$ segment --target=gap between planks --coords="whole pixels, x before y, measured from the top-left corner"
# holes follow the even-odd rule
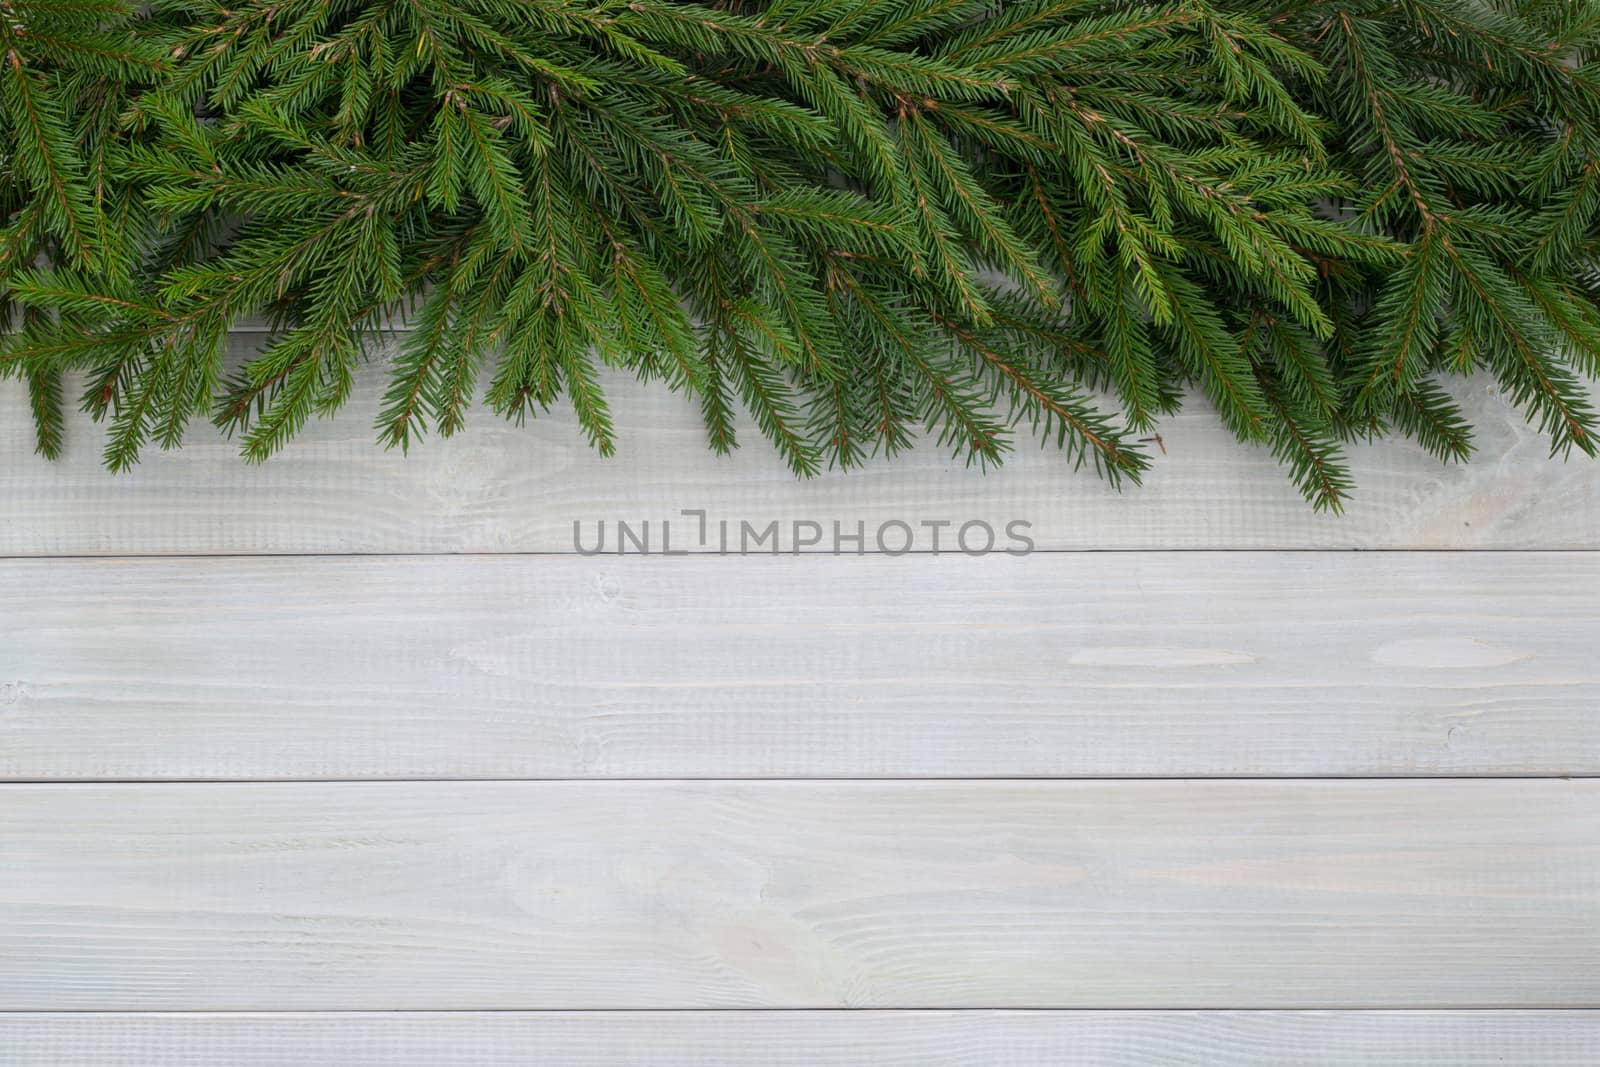
[[[427,551],[225,552],[192,552],[0,554],[0,561],[98,561],[171,560],[175,561],[234,560],[374,559],[378,560],[473,559],[580,559],[603,560],[643,558],[667,560],[682,559],[781,559],[806,558],[877,559],[886,560],[916,558],[998,558],[1008,555],[1002,551],[970,554],[955,550],[888,552],[873,550],[860,552],[802,551],[761,552],[675,551],[671,554],[604,551],[590,554],[540,550]],[[1425,555],[1496,556],[1580,555],[1600,552],[1600,546],[1511,548],[1427,547],[1366,548],[1362,547],[1305,547],[1217,548],[1180,546],[1175,548],[1119,547],[1038,548],[1011,558],[1063,556],[1104,556],[1165,554],[1198,556],[1217,555]]]
[[[322,1020],[343,1019],[378,1021],[406,1017],[456,1019],[493,1018],[558,1019],[569,1017],[601,1020],[609,1018],[774,1018],[793,1017],[850,1019],[944,1016],[1138,1017],[1165,1016],[1215,1017],[1220,1016],[1272,1017],[1326,1016],[1335,1017],[1400,1017],[1422,1015],[1467,1018],[1535,1016],[1573,1019],[1593,1024],[1596,1056],[1600,1058],[1600,1002],[1589,1005],[1521,1003],[1464,1007],[1449,1003],[1429,1004],[1424,1002],[1398,1007],[1303,1004],[1288,1008],[1217,1005],[1200,1008],[1188,1007],[1092,1005],[1062,1008],[1046,1005],[907,1007],[708,1007],[414,1008],[166,1009],[116,1010],[73,1008],[0,1009],[0,1040],[6,1022],[22,1020],[210,1020],[258,1018],[271,1021],[298,1019]]]
[[[1421,775],[1420,774],[1372,774],[1250,775],[1016,775],[996,774],[952,776],[829,775],[658,777],[643,776],[573,777],[522,777],[455,775],[424,777],[230,777],[0,778],[0,790],[16,786],[135,786],[150,785],[199,786],[248,784],[257,785],[279,785],[436,784],[440,783],[511,784],[610,783],[706,785],[764,783],[834,783],[871,782],[917,784],[988,782],[1005,783],[1086,783],[1107,784],[1121,782],[1218,783],[1277,782],[1512,782],[1561,781],[1580,782],[1600,780],[1600,774],[1541,773]]]

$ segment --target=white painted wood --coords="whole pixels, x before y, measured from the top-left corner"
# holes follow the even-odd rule
[[[632,1013],[0,1014],[0,1059],[11,1067],[472,1067],[884,1067],[1284,1067],[1371,1067],[1376,1063],[1417,1067],[1592,1067],[1600,1058],[1600,1012],[1416,1012],[728,1012]]]
[[[0,484],[7,489],[0,555],[232,553],[571,551],[573,520],[671,518],[687,507],[734,522],[806,519],[874,530],[887,521],[1031,521],[1040,548],[1451,547],[1600,548],[1600,466],[1586,459],[1551,460],[1547,443],[1483,383],[1455,386],[1479,433],[1481,457],[1466,467],[1445,467],[1404,441],[1357,448],[1353,454],[1359,494],[1343,518],[1312,513],[1265,450],[1251,450],[1230,439],[1200,398],[1159,428],[1165,449],[1145,485],[1120,494],[1026,441],[1001,471],[968,470],[931,443],[894,461],[798,484],[747,424],[740,453],[723,459],[710,454],[692,401],[615,376],[607,384],[620,433],[619,455],[606,461],[590,453],[564,405],[518,429],[480,410],[462,435],[449,441],[429,440],[406,456],[379,449],[373,424],[382,390],[381,367],[362,374],[350,406],[334,420],[316,424],[265,466],[244,465],[232,444],[203,423],[192,428],[188,445],[171,455],[153,451],[134,473],[113,477],[99,468],[100,431],[83,417],[71,420],[65,458],[54,464],[35,457],[24,394],[16,382],[0,382]]]
[[[1600,1007],[1600,780],[1527,781],[450,783],[9,785],[0,798],[0,1010],[313,1010],[914,1007],[1175,1008]]]
[[[371,557],[0,561],[0,776],[16,779],[91,778],[1166,776],[1600,774],[1600,554],[1064,553],[1026,557],[780,558]]]

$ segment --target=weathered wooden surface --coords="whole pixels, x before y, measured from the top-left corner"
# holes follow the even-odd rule
[[[1593,1007],[1600,1003],[1600,780],[1201,782],[338,783],[10,785],[0,795],[0,1009],[217,1010],[688,1008],[874,1008]]]
[[[1297,553],[1293,548],[1600,549],[1600,465],[1560,461],[1483,382],[1452,385],[1481,431],[1478,462],[1446,469],[1404,443],[1354,450],[1360,493],[1343,519],[1312,514],[1266,454],[1232,443],[1203,405],[1165,423],[1148,485],[1121,495],[1026,444],[1001,472],[966,471],[932,447],[864,471],[796,483],[752,432],[734,458],[710,456],[689,402],[614,379],[622,454],[600,461],[562,409],[518,431],[481,412],[462,437],[391,455],[373,444],[378,374],[368,372],[349,410],[257,468],[202,424],[187,447],[118,478],[98,469],[98,431],[75,419],[61,464],[35,459],[20,390],[0,382],[1,555],[0,573],[0,979],[0,1065],[7,1067],[523,1067],[843,1067],[1221,1067],[1600,1063],[1600,925],[1600,555],[1586,552]],[[572,528],[624,521],[702,553],[686,508],[738,525],[815,523],[822,536],[803,556],[579,557]],[[829,532],[907,523],[925,553],[932,522],[1026,523],[1035,556],[830,556]]]
[[[742,450],[727,459],[710,454],[692,400],[613,376],[607,386],[621,431],[619,455],[607,461],[589,452],[571,414],[562,404],[518,430],[482,410],[454,440],[429,440],[406,456],[377,447],[373,424],[382,390],[381,367],[363,373],[350,406],[334,420],[316,424],[265,466],[246,466],[233,443],[202,422],[180,452],[154,451],[131,473],[112,477],[99,466],[100,430],[83,417],[71,420],[65,457],[54,464],[35,457],[23,393],[16,382],[0,382],[0,481],[7,493],[0,555],[572,551],[574,521],[671,519],[687,508],[735,523],[801,519],[875,530],[886,521],[1030,521],[1039,548],[1600,548],[1600,465],[1581,456],[1566,462],[1549,458],[1548,444],[1482,382],[1452,384],[1479,431],[1480,457],[1471,465],[1446,467],[1404,441],[1357,447],[1352,456],[1359,492],[1343,518],[1312,513],[1265,450],[1250,450],[1227,435],[1200,398],[1159,428],[1166,454],[1151,443],[1156,465],[1145,484],[1120,494],[1025,440],[1000,471],[969,470],[931,443],[891,462],[798,483],[747,424]]]
[[[0,776],[13,778],[716,777],[1166,776],[1600,774],[1600,554],[1064,553],[1024,557],[510,557],[19,560],[0,562]]]
[[[574,1067],[1042,1067],[1371,1067],[1376,1063],[1416,1067],[1593,1067],[1600,1044],[1600,1013],[1576,1011],[1196,1012],[731,1012],[549,1013],[0,1014],[0,1046],[10,1067]]]

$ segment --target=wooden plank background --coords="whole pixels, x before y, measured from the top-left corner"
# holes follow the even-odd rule
[[[833,1067],[870,1064],[874,1067],[1187,1067],[1370,1067],[1378,1063],[1417,1067],[1593,1067],[1600,1022],[1593,1013],[1564,1011],[1438,1012],[1030,1012],[969,1010],[956,1012],[728,1012],[121,1014],[0,1014],[0,1042],[12,1067],[123,1067],[131,1063],[158,1063],[171,1067],[562,1067]]]
[[[227,1010],[766,1008],[889,1008],[1584,1007],[1600,1001],[1599,781],[559,782],[14,785],[0,808],[0,868],[21,874],[1,890],[0,959],[30,963],[0,970],[0,1009]]]
[[[0,778],[467,778],[1436,775],[1600,774],[1599,553],[1306,553],[1069,553],[991,557],[318,557],[0,561],[0,649],[17,664],[0,691]]]
[[[178,453],[151,451],[134,471],[114,478],[100,467],[101,433],[83,416],[70,421],[64,457],[52,466],[35,458],[25,396],[18,382],[0,382],[0,468],[0,483],[7,487],[7,520],[0,524],[0,555],[419,552],[568,552],[573,548],[572,521],[674,519],[686,508],[760,526],[775,518],[878,527],[883,521],[1029,521],[1039,549],[1346,548],[1594,548],[1600,543],[1600,482],[1593,461],[1550,459],[1548,444],[1482,380],[1450,383],[1476,429],[1481,456],[1474,464],[1445,466],[1404,440],[1352,449],[1358,493],[1342,517],[1312,512],[1268,452],[1235,442],[1198,395],[1159,429],[1165,451],[1149,443],[1154,468],[1142,485],[1119,492],[1024,439],[1002,468],[986,473],[953,460],[931,442],[894,460],[798,483],[746,420],[737,453],[723,458],[709,452],[694,401],[614,374],[604,380],[619,429],[619,455],[607,461],[589,452],[573,415],[561,405],[518,428],[480,410],[454,439],[427,439],[407,456],[373,444],[384,371],[376,366],[359,376],[352,401],[335,419],[311,423],[300,437],[264,466],[240,462],[236,445],[200,423]]]
[[[37,460],[15,383],[0,395],[0,1064],[139,1067],[256,1064],[887,1065],[1591,1064],[1600,1061],[1600,554],[1600,465],[1549,460],[1545,443],[1482,382],[1453,386],[1481,431],[1478,462],[1447,469],[1403,443],[1355,450],[1360,494],[1344,519],[1310,513],[1266,454],[1233,444],[1202,407],[1167,422],[1148,485],[1120,494],[1026,446],[997,474],[964,470],[936,450],[796,484],[757,438],[726,460],[706,453],[692,407],[679,398],[613,379],[623,454],[599,461],[561,410],[517,431],[481,414],[464,435],[399,456],[372,445],[376,367],[350,407],[264,466],[245,466],[209,428],[122,478],[97,469],[97,432],[75,422],[62,463]],[[681,521],[684,508],[736,523],[1028,522],[1034,555],[866,554],[603,556],[575,554],[572,523]]]

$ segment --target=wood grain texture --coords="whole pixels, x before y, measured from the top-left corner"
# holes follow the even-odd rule
[[[15,382],[0,383],[0,484],[7,486],[6,521],[0,525],[0,555],[571,551],[573,520],[677,518],[681,508],[702,509],[733,522],[804,519],[877,529],[884,521],[1032,521],[1039,548],[1458,547],[1600,548],[1600,466],[1585,459],[1551,460],[1547,443],[1482,382],[1453,385],[1479,433],[1480,457],[1469,466],[1445,467],[1405,441],[1358,447],[1352,457],[1359,493],[1343,518],[1312,513],[1265,450],[1245,448],[1228,436],[1200,397],[1159,428],[1166,454],[1151,445],[1155,467],[1143,487],[1120,494],[1025,440],[1001,471],[968,470],[931,443],[892,462],[797,483],[747,422],[738,454],[722,459],[709,453],[693,401],[616,376],[606,382],[620,432],[619,455],[606,461],[589,452],[573,417],[563,404],[519,430],[479,411],[456,439],[428,441],[405,456],[374,444],[382,367],[363,372],[349,407],[334,420],[309,425],[301,438],[264,466],[245,465],[231,443],[202,422],[177,453],[151,452],[135,472],[113,477],[99,468],[100,431],[82,417],[71,421],[64,458],[53,464],[35,456],[24,393]]]
[[[1027,557],[777,558],[509,557],[0,561],[0,776],[16,779],[207,778],[1178,776],[1600,774],[1599,554],[1068,553]]]
[[[188,1010],[947,1007],[1108,1008],[1600,1007],[1600,780],[1263,782],[299,783],[156,785],[10,785],[0,799],[0,1009]]]
[[[1600,1057],[1600,1012],[1539,1012],[744,1012],[632,1012],[628,1013],[0,1014],[0,1059],[10,1067],[472,1067],[855,1067],[1279,1067],[1369,1067],[1377,1063],[1415,1067],[1591,1067]]]

